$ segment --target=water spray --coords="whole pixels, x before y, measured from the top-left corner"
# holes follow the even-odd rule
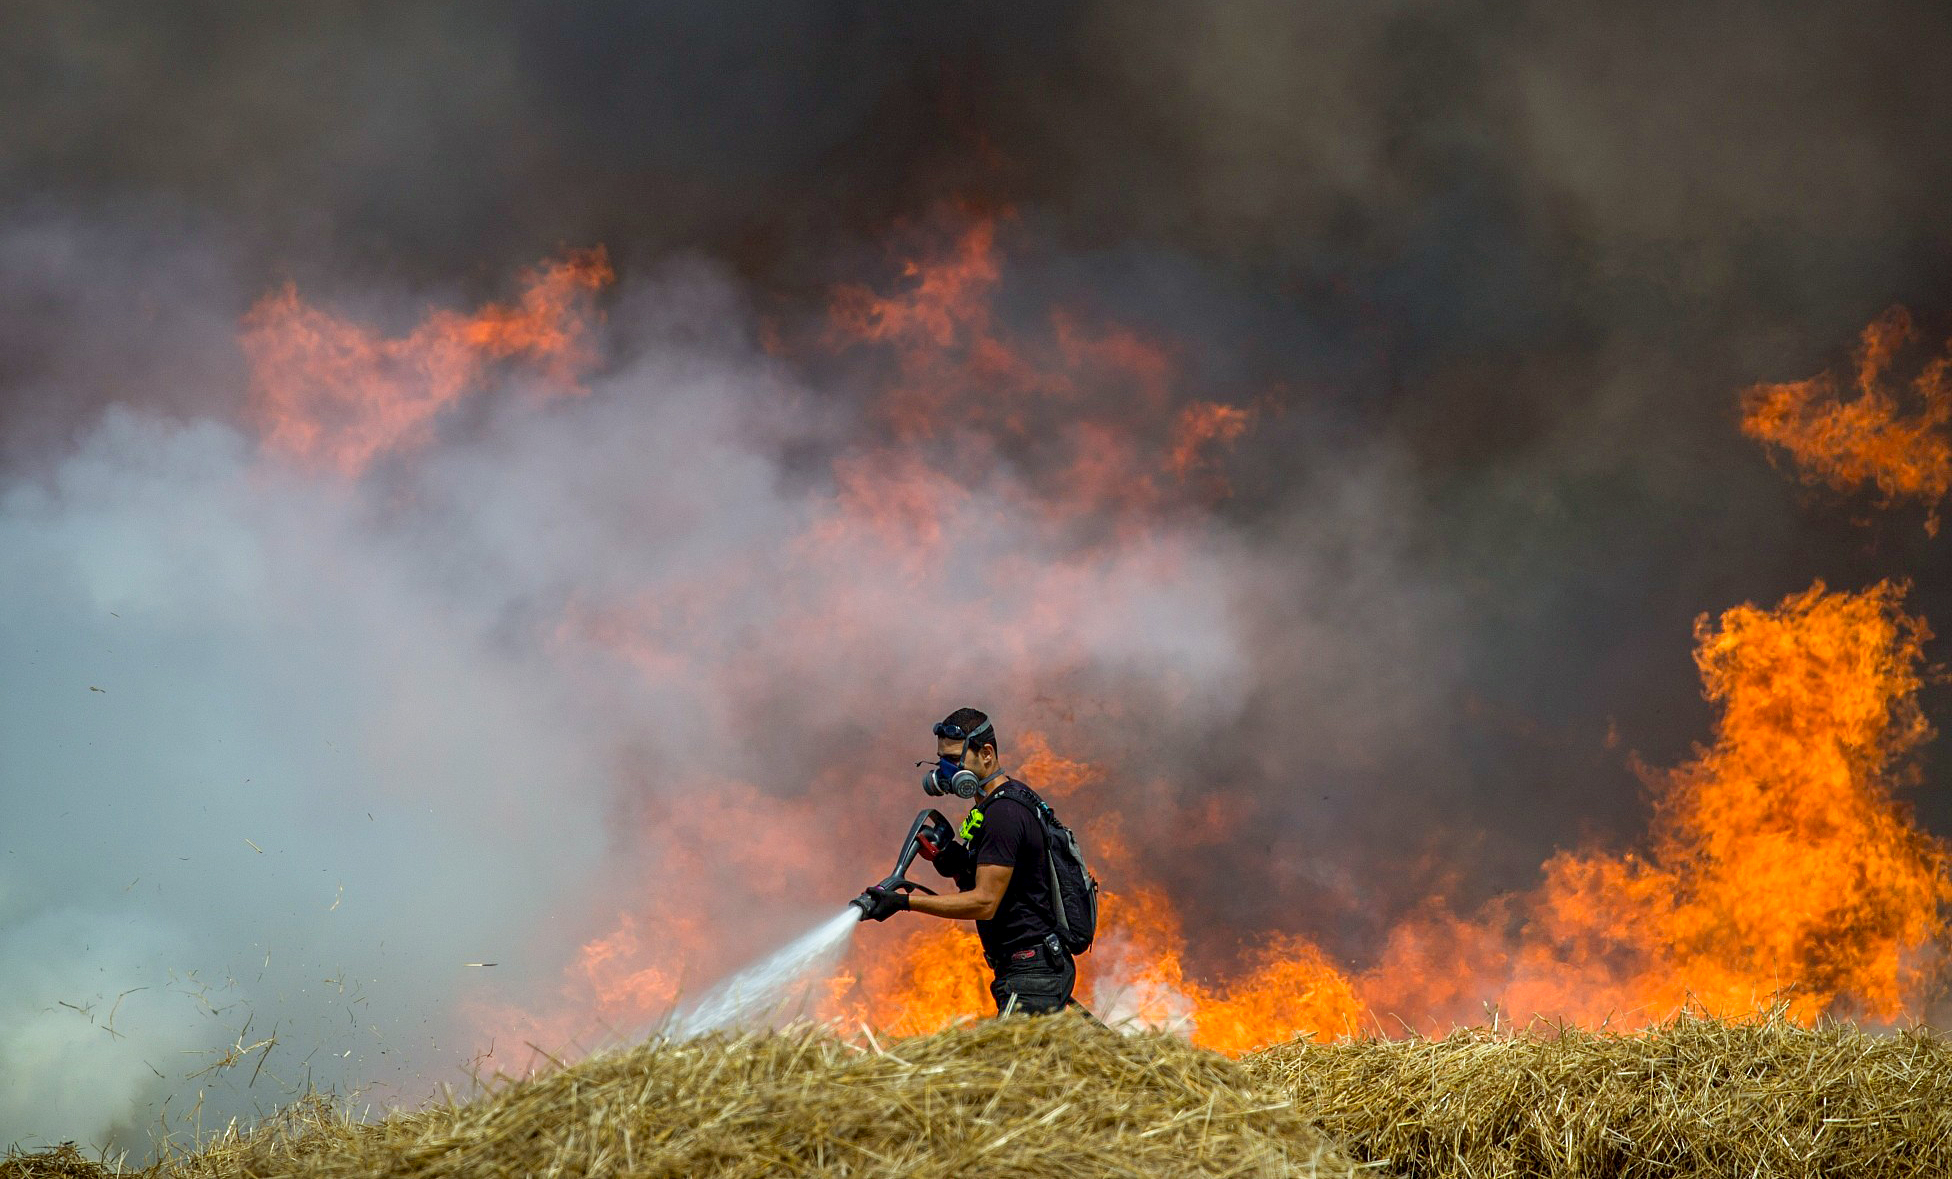
[[[841,911],[776,952],[736,973],[667,1020],[661,1035],[673,1040],[688,1039],[719,1030],[805,1014],[814,982],[833,970],[872,902],[865,894],[845,905]],[[924,886],[905,879],[906,872],[925,845],[931,855],[953,837],[954,829],[940,811],[924,810],[914,821],[891,873],[876,887],[889,890],[933,892]]]
[[[859,925],[860,913],[851,904],[775,953],[728,978],[667,1021],[662,1034],[671,1040],[686,1039],[720,1030],[804,1014],[814,980],[827,974],[838,961]]]

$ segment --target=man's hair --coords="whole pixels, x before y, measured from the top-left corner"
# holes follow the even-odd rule
[[[943,719],[942,723],[957,725],[966,733],[976,730],[989,720],[988,715],[977,709],[964,707],[956,710]],[[974,743],[977,750],[985,746],[993,746],[1000,756],[1001,742],[993,724],[990,730],[981,734]],[[965,743],[965,756],[975,752]]]

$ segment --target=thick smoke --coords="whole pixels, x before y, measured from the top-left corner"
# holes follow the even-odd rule
[[[1394,475],[1379,460],[1320,457],[1311,522],[1265,551],[1198,511],[1125,532],[1049,515],[1043,492],[973,427],[949,435],[932,466],[875,442],[857,415],[755,347],[756,319],[713,268],[688,263],[629,285],[612,304],[612,367],[578,397],[540,401],[515,383],[451,419],[431,449],[391,456],[353,480],[260,449],[246,415],[159,413],[134,389],[43,471],[18,476],[6,490],[9,797],[20,838],[8,847],[7,994],[22,1016],[1,1049],[34,1101],[4,1110],[6,1133],[136,1142],[164,1114],[222,1120],[315,1084],[411,1101],[481,1057],[504,1066],[529,1054],[496,1034],[560,1042],[602,1030],[549,1018],[590,958],[582,943],[651,921],[630,962],[671,976],[639,1009],[696,989],[879,873],[932,717],[969,698],[1107,763],[1153,767],[1130,785],[1125,828],[1141,846],[1169,841],[1175,815],[1213,791],[1170,752],[1235,725],[1261,689],[1300,693],[1318,702],[1292,729],[1342,746],[1317,757],[1344,765],[1432,706],[1427,603],[1392,563],[1402,525]],[[1257,640],[1295,663],[1283,673],[1256,670]]]
[[[1628,751],[1671,765],[1708,726],[1687,649],[1691,619],[1743,600],[1908,571],[1926,618],[1952,615],[1916,519],[1865,527],[1853,505],[1793,492],[1733,426],[1739,388],[1816,372],[1886,303],[1907,301],[1931,332],[1947,326],[1947,15],[1932,5],[1044,5],[1034,15],[896,5],[841,9],[757,1],[587,8],[285,5],[258,13],[25,3],[0,15],[0,667],[0,1065],[20,1081],[0,1106],[0,1138],[145,1142],[159,1115],[218,1124],[312,1083],[413,1100],[487,1049],[483,1028],[588,1034],[512,1016],[553,1011],[584,947],[636,914],[639,962],[685,929],[640,924],[652,903],[715,932],[664,985],[692,991],[880,871],[930,715],[972,700],[1119,774],[1122,830],[1185,913],[1198,967],[1273,929],[1306,934],[1360,964],[1393,918],[1436,891],[1460,905],[1528,883],[1554,847],[1632,837],[1646,817]],[[920,544],[914,518],[866,529],[845,472],[898,474],[868,407],[881,383],[841,357],[760,345],[811,320],[836,283],[886,277],[880,244],[953,198],[1017,209],[998,315],[1035,326],[1056,305],[1173,342],[1179,398],[1240,396],[1257,414],[1223,469],[1231,496],[1177,505],[1133,538],[1101,518],[1054,528],[1036,512],[1066,459],[981,430],[919,451],[911,488],[948,538]],[[248,414],[238,317],[278,283],[397,331],[431,302],[466,308],[560,246],[599,243],[621,263],[604,361],[584,396],[537,401],[513,379],[444,420],[436,444],[345,481],[267,460]],[[1192,841],[1183,817],[1226,799],[1225,846]],[[1033,406],[1032,435],[1062,437],[1076,406]],[[1919,797],[1927,827],[1952,828],[1945,791]]]

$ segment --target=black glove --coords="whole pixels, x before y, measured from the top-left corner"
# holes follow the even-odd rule
[[[911,908],[908,894],[896,889],[876,885],[868,888],[852,903],[862,910],[864,920],[884,921],[895,913]]]
[[[956,879],[964,875],[972,866],[967,846],[958,842],[949,842],[937,850],[931,861],[938,873],[947,878]]]

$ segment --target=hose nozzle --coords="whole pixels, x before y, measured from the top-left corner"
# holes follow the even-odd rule
[[[925,840],[934,848],[926,853],[931,860],[941,844],[952,838],[954,829],[939,811],[925,810],[917,816],[903,844],[893,872],[870,890],[848,902],[862,911],[863,920],[871,919],[878,906],[872,889],[906,893],[917,891],[934,895],[933,890],[903,877],[917,855],[923,852]]]
[[[892,875],[848,903],[861,910],[862,920],[884,920],[895,912],[908,907],[905,895],[917,891],[934,895],[931,890],[920,884]],[[902,897],[899,903],[895,903],[890,895]]]

